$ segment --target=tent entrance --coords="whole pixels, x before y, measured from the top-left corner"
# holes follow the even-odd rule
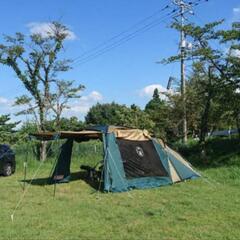
[[[51,178],[52,180],[52,182],[68,182],[70,178],[70,171],[71,159],[72,155],[73,141],[72,139],[68,139],[61,147],[59,156],[57,160],[56,165]]]
[[[77,178],[82,179],[86,175],[87,179],[90,175],[88,173],[88,169],[94,171],[95,168],[97,173],[101,168],[101,164],[103,161],[103,145],[101,141],[94,140],[86,142],[82,142],[74,141],[74,139],[67,139],[61,146],[59,155],[51,178],[51,182],[55,182],[59,183],[68,182],[74,179],[76,180]]]
[[[151,140],[143,141],[137,141],[122,139],[118,138],[117,141],[123,163],[125,173],[127,179],[137,178],[144,177],[168,177],[168,174],[164,167],[156,150]]]

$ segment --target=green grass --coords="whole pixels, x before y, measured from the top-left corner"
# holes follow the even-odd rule
[[[228,140],[217,140],[209,143],[209,149],[208,158],[211,163],[208,167],[198,166],[203,175],[201,179],[185,182],[171,186],[145,190],[135,190],[130,192],[109,194],[105,193],[99,193],[82,179],[75,179],[68,184],[57,185],[55,198],[53,197],[54,185],[27,185],[28,190],[23,200],[15,212],[13,223],[11,219],[11,215],[18,201],[23,196],[22,183],[23,176],[22,159],[18,158],[18,168],[16,174],[7,178],[0,177],[0,239],[57,239],[129,239],[196,240],[200,239],[229,240],[240,240],[240,156],[235,145],[231,147]],[[99,154],[88,154],[89,156],[74,157],[72,172],[78,172],[80,164],[88,162],[95,163],[100,158]],[[43,178],[48,177],[52,165],[49,160],[42,167],[36,178]],[[200,156],[196,156],[198,149],[196,145],[188,148],[188,159],[196,162]],[[39,162],[31,160],[27,178],[30,179],[38,167]],[[235,154],[231,155],[231,148]]]

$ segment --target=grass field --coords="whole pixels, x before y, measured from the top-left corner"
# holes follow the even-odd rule
[[[79,172],[79,164],[87,162],[95,162],[99,156],[92,154],[75,159],[72,165],[72,170],[75,178],[68,184],[57,185],[55,198],[53,195],[54,191],[54,185],[44,185],[44,178],[48,177],[52,164],[48,162],[44,163],[36,177],[38,180],[26,185],[27,190],[21,203],[16,210],[12,222],[11,215],[19,200],[23,196],[22,183],[23,176],[22,159],[18,158],[18,168],[16,174],[7,178],[0,177],[0,240],[13,239],[95,239],[152,239],[171,240],[175,239],[194,240],[202,239],[227,240],[240,240],[240,152],[239,143],[228,140],[213,142],[209,145],[207,167],[196,163],[199,159],[198,149],[195,145],[183,150],[190,160],[197,164],[200,171],[204,176],[200,179],[181,183],[170,186],[145,190],[135,190],[130,192],[109,194],[98,192],[87,183]],[[31,179],[40,162],[30,162],[26,179]]]

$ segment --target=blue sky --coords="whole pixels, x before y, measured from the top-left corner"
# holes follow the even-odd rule
[[[76,63],[74,69],[60,77],[71,79],[86,86],[82,99],[74,102],[70,114],[82,118],[89,108],[98,101],[103,102],[115,101],[119,103],[130,105],[134,103],[142,107],[149,101],[153,89],[153,85],[162,88],[166,87],[169,76],[179,77],[179,64],[174,64],[166,66],[155,62],[177,53],[179,37],[177,32],[169,28],[171,18],[166,18],[164,22],[162,21],[155,27],[120,46],[93,60],[81,65]],[[59,19],[70,28],[72,35],[66,43],[64,56],[68,58],[75,58],[90,50],[100,43],[107,40],[160,9],[168,4],[171,0],[120,0],[116,1],[110,0],[93,1],[73,0],[1,0],[1,7],[0,24],[1,34],[13,34],[17,32],[29,33],[38,27],[44,27],[46,23]],[[200,24],[224,18],[228,26],[231,22],[240,18],[240,0],[209,0],[209,2],[196,7],[195,16],[188,19]],[[12,70],[0,65],[0,114],[11,112],[12,114],[18,109],[11,107],[14,98],[26,92],[21,83],[16,77]],[[157,15],[153,20],[165,15],[167,11]]]

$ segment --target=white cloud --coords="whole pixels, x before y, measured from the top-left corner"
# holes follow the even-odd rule
[[[240,14],[240,7],[236,7],[238,8],[233,8],[233,13],[238,14]]]
[[[19,111],[23,109],[23,107],[21,106],[15,106],[14,104],[15,100],[14,99],[10,99],[3,97],[0,96],[0,114],[14,114]]]
[[[159,84],[151,84],[153,85],[149,85],[145,87],[139,91],[139,95],[142,97],[152,97],[153,93],[156,88],[159,90],[160,95],[163,95],[163,93],[167,93],[169,91],[166,88]]]
[[[90,108],[98,102],[100,102],[103,100],[103,96],[99,92],[95,91],[92,91],[91,93],[85,96],[83,96],[79,99],[72,102],[69,109],[65,110],[64,115],[67,116],[74,116],[82,118],[87,113]]]
[[[234,9],[233,7],[232,13],[233,11],[233,16],[231,20],[231,22],[238,22],[240,19],[239,20],[240,16],[240,7],[235,7]]]
[[[31,34],[39,34],[43,37],[46,37],[53,34],[54,30],[54,25],[52,23],[46,22],[33,22],[28,24],[27,23],[27,28],[28,27]],[[70,31],[71,30],[67,30],[63,33],[66,33],[67,35],[66,39],[69,40],[75,40],[77,38],[74,32]]]
[[[102,102],[103,98],[102,94],[97,91],[93,91],[86,95],[85,95],[80,98],[76,100],[74,100],[69,104],[70,108],[65,110],[63,114],[66,118],[67,117],[75,116],[81,119],[83,119],[86,114],[90,108],[98,102]],[[7,114],[11,114],[11,119],[12,117],[14,121],[17,120],[25,120],[25,118],[23,117],[14,117],[16,113],[23,109],[23,107],[18,106],[14,106],[14,101],[13,99],[9,99],[0,96],[0,115]],[[27,118],[29,117],[28,115]]]
[[[5,115],[10,114],[11,119],[10,122],[17,122],[25,119],[24,117],[16,116],[14,115],[21,110],[22,110],[22,108],[18,106],[13,106],[14,102],[14,100],[3,97],[0,96],[0,115]],[[18,128],[22,125],[20,124],[16,127]]]
[[[236,49],[232,49],[231,52],[231,56],[233,57],[240,58],[240,50]]]
[[[232,8],[232,15],[227,22],[228,22],[230,28],[231,26],[232,28],[232,23],[237,22],[239,22],[240,18],[240,6],[235,6],[237,7]]]
[[[11,101],[9,99],[2,97],[0,97],[0,104],[1,108],[3,105],[3,107],[8,106],[9,106],[9,105]]]
[[[81,96],[83,97],[79,99],[82,101],[88,102],[93,101],[100,101],[104,98],[103,97],[100,93],[96,91],[92,91],[89,95],[85,96]]]

